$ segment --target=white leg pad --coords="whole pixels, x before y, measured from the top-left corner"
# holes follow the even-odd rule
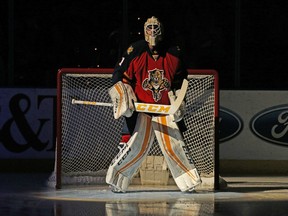
[[[107,173],[106,180],[107,183],[115,188],[119,191],[123,192],[127,192],[126,191],[130,183],[131,179],[127,177],[120,173],[116,176],[115,177],[115,173],[118,171],[114,169],[113,170],[109,169],[111,170]]]
[[[143,113],[139,113],[136,125],[133,134],[127,143],[127,144],[117,155],[113,160],[107,172],[106,179],[106,183],[111,185],[120,191],[125,192],[138,168],[139,168],[142,162],[145,158],[153,142],[155,136],[152,132],[151,117]]]
[[[184,192],[193,190],[195,187],[201,183],[201,180],[196,169],[195,168],[191,170],[190,169],[188,173],[184,173],[181,175],[175,178],[175,182],[181,191]],[[191,178],[191,176],[194,176],[194,178]]]
[[[158,117],[153,117],[152,121],[154,130],[159,144],[168,166],[175,181],[175,182],[181,191],[189,191],[193,190],[195,186],[201,183],[201,180],[197,171],[194,165],[192,158],[187,149],[185,144],[181,133],[177,125],[170,116],[162,116]]]

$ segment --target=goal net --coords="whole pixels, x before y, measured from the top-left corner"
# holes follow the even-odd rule
[[[65,185],[84,184],[101,184],[105,183],[105,175],[110,163],[119,151],[118,146],[121,139],[121,134],[124,124],[124,118],[115,120],[113,116],[113,109],[110,107],[98,106],[80,105],[72,104],[73,99],[88,101],[94,101],[112,103],[108,94],[108,90],[112,85],[112,69],[99,69],[66,68],[58,70],[57,85],[57,141],[55,167],[54,177],[49,180],[54,179],[56,188],[60,188]],[[218,148],[217,141],[218,109],[218,76],[216,71],[212,70],[189,70],[189,84],[186,96],[186,112],[184,119],[187,129],[183,134],[184,140],[203,181],[202,187],[212,189],[218,188]],[[155,139],[147,158],[143,163],[149,163],[149,160],[158,161],[162,154],[156,139]],[[141,178],[142,173],[142,185],[145,181],[154,184],[144,172],[140,172],[134,178]],[[173,184],[173,182],[168,180],[168,184]],[[133,183],[137,184],[136,179]],[[167,176],[171,179],[171,175]]]

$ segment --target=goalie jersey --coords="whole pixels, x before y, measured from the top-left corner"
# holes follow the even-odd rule
[[[151,51],[146,40],[141,40],[130,45],[129,47],[122,57],[117,63],[114,69],[113,78],[113,82],[114,84],[120,81],[131,85],[139,102],[163,104],[170,104],[168,96],[168,92],[171,90],[176,90],[181,88],[183,79],[187,79],[187,71],[182,62],[180,57],[181,51],[178,46],[172,47],[168,47],[163,44],[158,46]]]

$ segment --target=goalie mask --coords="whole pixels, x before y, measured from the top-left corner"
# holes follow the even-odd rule
[[[161,30],[162,26],[158,19],[156,17],[152,16],[151,18],[148,18],[144,25],[144,29],[145,39],[151,46],[155,46],[159,43],[158,42],[162,40],[162,34]]]

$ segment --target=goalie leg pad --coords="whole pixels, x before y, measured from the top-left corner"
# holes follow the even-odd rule
[[[162,116],[158,117],[152,117],[152,126],[154,130],[159,144],[175,182],[181,191],[189,191],[195,189],[193,188],[202,182],[197,171],[194,165],[192,158],[189,153],[183,140],[182,134],[179,130],[177,124],[173,120],[172,116]]]
[[[182,192],[186,192],[194,190],[195,187],[201,183],[201,180],[195,167],[194,169],[190,170],[175,178],[174,177],[175,182],[179,188]],[[191,180],[191,176],[195,176],[196,178],[196,180]]]
[[[124,192],[126,191],[133,177],[137,170],[140,166],[142,162],[145,158],[153,142],[155,136],[152,130],[151,117],[143,113],[139,113],[134,131],[126,146],[121,150],[113,160],[107,172],[106,179],[107,184],[109,184],[114,187],[118,190]]]
[[[116,176],[114,179],[113,178],[113,183],[110,183],[110,184],[113,188],[112,190],[115,192],[126,192],[126,190],[128,187],[130,183],[130,178],[119,173],[117,176],[115,175],[116,170],[114,169],[109,171],[109,176],[107,172],[106,180],[107,178],[111,179],[112,175],[113,176]]]

